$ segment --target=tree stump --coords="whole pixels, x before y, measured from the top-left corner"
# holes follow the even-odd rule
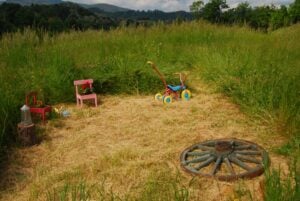
[[[28,125],[24,125],[21,123],[19,123],[18,126],[18,139],[23,146],[28,146],[33,145],[35,144],[37,140],[36,141],[35,129],[35,125],[33,124]]]

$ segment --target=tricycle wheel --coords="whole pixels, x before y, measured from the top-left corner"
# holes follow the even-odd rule
[[[157,93],[155,96],[155,100],[160,101],[164,98],[163,97],[161,93]]]
[[[167,97],[166,95],[163,99],[163,102],[166,104],[172,103],[172,97],[168,95]]]
[[[182,100],[186,100],[186,101],[190,100],[191,96],[191,92],[187,89],[186,89],[182,91],[181,96]]]

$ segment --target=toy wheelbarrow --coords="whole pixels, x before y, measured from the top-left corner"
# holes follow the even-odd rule
[[[177,100],[180,98],[179,96],[181,95],[181,99],[186,101],[190,100],[191,96],[191,92],[187,89],[184,83],[185,82],[187,77],[185,74],[181,73],[175,73],[179,75],[180,81],[180,85],[167,85],[166,81],[164,77],[153,62],[149,61],[147,63],[151,65],[151,66],[154,70],[159,76],[164,85],[165,89],[163,93],[157,93],[155,96],[155,100],[162,101],[164,102],[162,103],[172,103],[173,99]]]

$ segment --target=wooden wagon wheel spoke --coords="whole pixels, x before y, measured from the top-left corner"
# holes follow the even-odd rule
[[[254,163],[259,164],[261,164],[261,161],[255,158],[250,157],[237,154],[236,153],[236,157],[240,160],[244,162]]]
[[[209,154],[207,154],[201,157],[198,157],[191,160],[185,162],[185,164],[195,163],[202,162],[206,160],[212,156]]]
[[[211,172],[211,175],[215,175],[217,171],[217,170],[221,164],[222,162],[222,158],[220,155],[217,159],[217,160]]]
[[[236,175],[236,174],[228,158],[226,158],[228,157],[224,158],[225,163],[227,168],[231,174],[232,175]]]
[[[252,142],[237,139],[233,138],[224,139],[204,141],[204,142],[192,145],[183,151],[180,158],[182,166],[185,170],[191,173],[200,175],[208,177],[214,177],[218,179],[227,181],[231,180],[235,180],[239,178],[250,178],[258,176],[264,172],[264,168],[268,168],[266,167],[270,164],[268,162],[266,166],[262,165],[266,161],[270,161],[267,152],[263,148],[256,144]]]
[[[229,157],[229,160],[235,164],[239,166],[248,171],[252,170],[251,169],[251,168],[240,160],[234,156],[230,156],[232,157]]]
[[[202,152],[188,152],[187,155],[190,156],[202,156],[208,154],[212,153],[210,152],[212,151],[204,151]]]
[[[207,166],[212,163],[215,159],[215,157],[211,156],[211,157],[207,159],[207,160],[195,167],[196,170],[199,170]]]
[[[261,152],[259,151],[235,151],[236,154],[251,155],[261,155]]]

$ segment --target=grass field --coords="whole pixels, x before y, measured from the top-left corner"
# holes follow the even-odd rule
[[[107,32],[99,31],[73,32],[50,36],[46,33],[35,33],[29,30],[24,32],[11,35],[4,35],[0,42],[0,90],[1,94],[0,105],[0,141],[1,149],[5,150],[14,140],[16,125],[20,120],[19,108],[24,104],[25,94],[29,91],[34,90],[38,91],[45,102],[52,104],[74,102],[74,88],[72,83],[74,79],[89,78],[94,78],[96,92],[100,94],[131,94],[138,95],[153,94],[162,88],[160,81],[146,62],[150,60],[154,61],[167,77],[169,83],[178,82],[178,78],[174,77],[173,72],[186,71],[190,74],[189,83],[193,88],[198,89],[196,80],[200,79],[212,88],[229,96],[233,102],[240,106],[241,110],[251,117],[251,121],[257,120],[256,127],[263,126],[269,129],[267,137],[272,139],[276,137],[283,136],[286,140],[291,139],[290,143],[280,148],[282,152],[293,155],[299,147],[300,105],[300,47],[299,42],[300,26],[297,25],[266,34],[239,27],[214,26],[203,22],[186,23],[169,25],[159,24],[150,28],[121,28]],[[175,189],[179,188],[179,192],[185,193],[185,187],[180,184]],[[275,149],[283,144],[277,143]],[[147,194],[147,190],[138,189]],[[176,181],[176,177],[168,178]],[[262,138],[255,138],[258,142]]]
[[[223,95],[215,93],[208,87],[200,83],[196,84],[192,101],[186,102],[175,102],[167,107],[159,102],[155,102],[152,96],[98,96],[102,103],[98,108],[88,107],[81,109],[72,104],[63,105],[71,111],[72,117],[65,119],[58,119],[50,121],[40,132],[44,139],[40,145],[18,150],[9,158],[11,162],[5,173],[5,179],[1,181],[10,187],[2,193],[2,200],[74,200],[120,200],[196,200],[219,200],[224,201],[237,199],[249,201],[251,197],[258,201],[262,200],[264,193],[262,186],[264,182],[264,177],[258,177],[254,179],[228,183],[200,177],[193,177],[181,169],[179,161],[180,154],[187,146],[203,140],[221,138],[234,137],[253,141],[265,147],[268,151],[272,151],[272,139],[268,138],[268,128],[263,126],[258,126],[243,114],[237,106],[233,104]],[[270,152],[273,167],[280,167],[282,176],[288,177],[289,173],[288,165],[289,161],[284,157]],[[285,140],[277,134],[277,144],[283,144]],[[291,184],[291,190],[296,188]],[[294,195],[289,190],[288,195]]]

